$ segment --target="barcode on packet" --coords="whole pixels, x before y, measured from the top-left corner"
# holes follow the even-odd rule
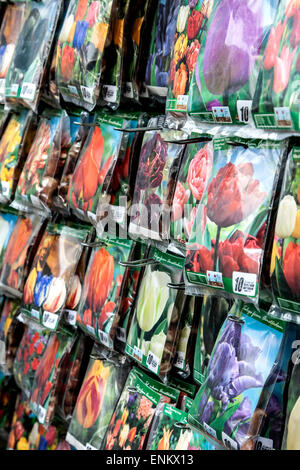
[[[118,327],[116,331],[116,338],[120,341],[125,343],[126,341],[126,332],[124,328]]]
[[[25,99],[32,100],[34,99],[36,90],[36,86],[34,83],[30,83],[24,82],[21,89],[20,97]]]
[[[157,373],[159,360],[151,351],[148,354],[146,363],[148,368],[152,371],[152,372]]]
[[[108,336],[105,332],[101,331],[99,331],[100,340],[105,346],[109,346],[109,340]]]
[[[42,322],[44,326],[50,329],[55,329],[57,325],[58,319],[58,315],[51,312],[46,312],[46,310],[43,314],[43,317]]]
[[[111,102],[113,103],[117,101],[117,87],[115,86],[107,85],[103,85],[102,92],[104,101]]]
[[[92,104],[93,102],[93,90],[94,89],[90,88],[84,86],[81,86],[81,90],[84,100]]]

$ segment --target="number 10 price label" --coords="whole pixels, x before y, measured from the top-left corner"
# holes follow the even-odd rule
[[[250,123],[254,125],[251,112],[252,110],[252,100],[238,100],[237,103],[237,107],[238,117],[239,121],[243,123],[250,124]]]
[[[233,272],[232,278],[232,282],[233,292],[237,294],[244,295],[250,297],[254,297],[256,293],[257,276],[256,274],[236,272]]]

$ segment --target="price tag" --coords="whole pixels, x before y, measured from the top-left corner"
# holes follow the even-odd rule
[[[150,351],[149,351],[146,362],[147,366],[152,372],[156,374],[158,370],[159,360],[159,359],[155,354]]]
[[[98,449],[91,445],[92,444],[87,443],[86,446],[86,450],[98,450]]]
[[[27,82],[24,82],[21,89],[20,97],[31,101],[34,99],[36,91],[36,84]]]
[[[38,312],[36,309],[31,309],[31,316],[36,319],[39,320],[40,316],[39,310]]]
[[[126,330],[124,328],[118,327],[117,326],[116,333],[116,338],[120,341],[126,343]]]
[[[6,363],[6,355],[5,351],[6,349],[5,345],[5,341],[1,340],[0,341],[0,364],[2,364],[2,365]]]
[[[252,111],[252,100],[237,100],[237,106],[238,118],[240,122],[247,123],[253,122],[251,111]]]
[[[57,325],[59,317],[57,314],[45,311],[43,314],[42,322],[44,326],[50,329],[55,329]]]
[[[291,110],[287,107],[274,107],[275,117],[276,123],[278,127],[285,128],[292,128],[292,121],[290,111]]]
[[[102,94],[103,94],[103,98],[105,101],[113,103],[117,101],[117,86],[107,85],[103,85]]]
[[[246,295],[250,297],[256,296],[255,295],[256,289],[257,275],[255,274],[237,272],[233,272],[232,278],[232,282],[233,292],[242,295]]]
[[[211,286],[218,288],[224,288],[223,280],[222,277],[222,273],[219,272],[207,271],[206,275],[208,284]]]
[[[0,79],[0,97],[2,100],[5,96],[5,79],[1,78],[3,79]]]
[[[10,94],[13,96],[17,96],[19,88],[19,85],[17,84],[12,84],[11,87]]]
[[[70,325],[74,326],[76,325],[77,311],[71,310],[66,310],[67,316],[67,320]]]
[[[183,352],[179,351],[178,351],[176,355],[176,362],[174,364],[175,367],[181,369],[185,368],[184,367],[184,363],[185,355]]]
[[[223,106],[225,107],[222,106],[218,107],[213,107],[212,110],[215,121],[215,122],[228,123],[232,123],[232,121],[229,107]]]
[[[38,421],[42,424],[44,424],[46,416],[46,409],[40,405],[39,404],[38,413]]]
[[[79,95],[78,91],[76,87],[71,85],[68,85],[68,90],[69,90],[71,94],[78,96],[79,96]]]
[[[10,193],[10,185],[8,181],[1,181],[2,193],[5,197],[9,197]]]
[[[142,360],[143,354],[141,350],[135,346],[134,345],[133,356],[133,357],[137,359],[137,360],[141,362]]]
[[[206,423],[204,422],[202,423],[204,428],[207,433],[215,438],[217,438],[217,435],[215,430]]]
[[[93,88],[82,86],[84,85],[81,85],[81,89],[82,95],[85,101],[87,101],[89,103],[93,104]]]
[[[222,440],[226,448],[230,449],[231,450],[238,450],[238,444],[226,434],[223,431],[222,434]]]
[[[256,441],[255,450],[274,450],[273,444],[273,440],[268,438],[260,437],[258,437]]]
[[[107,334],[108,333],[102,332],[104,331],[99,331],[99,334],[100,340],[104,345],[108,347],[110,342],[109,343],[109,338]]]
[[[126,98],[133,99],[134,97],[133,88],[133,84],[130,82],[126,82],[124,86],[124,95]]]
[[[176,102],[177,108],[178,108],[182,110],[187,110],[188,102],[188,95],[178,95],[177,100],[177,104]]]

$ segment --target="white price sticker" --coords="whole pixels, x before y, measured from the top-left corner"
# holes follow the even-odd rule
[[[39,404],[38,413],[38,419],[41,424],[44,424],[46,416],[46,409],[40,405]]]
[[[159,359],[155,354],[150,351],[149,351],[146,362],[147,366],[153,373],[157,373],[159,364]]]
[[[252,100],[237,100],[237,109],[239,121],[244,123],[248,123],[253,122],[251,111],[252,111]]]
[[[36,319],[39,320],[40,316],[39,310],[38,312],[36,309],[31,309],[31,316]]]
[[[68,85],[68,88],[71,94],[78,96],[79,96],[79,95],[78,91],[76,87],[72,85]]]
[[[215,430],[206,423],[204,421],[203,424],[204,429],[207,433],[215,438],[217,438],[217,435]]]
[[[233,292],[237,294],[244,295],[251,297],[255,296],[256,290],[257,276],[256,274],[237,272],[233,272],[232,277],[232,284]]]
[[[176,361],[175,361],[174,365],[176,368],[183,369],[184,367],[184,362],[185,356],[184,352],[180,351],[177,351],[176,357]]]
[[[108,334],[102,331],[99,331],[99,334],[100,340],[104,345],[108,347],[109,345],[109,339]]]
[[[222,434],[222,439],[223,443],[227,449],[234,450],[238,450],[238,444],[226,434],[223,431]]]
[[[117,88],[116,86],[108,85],[103,85],[102,94],[103,94],[103,98],[105,101],[113,103],[117,101]]]
[[[87,443],[86,446],[86,450],[98,450],[98,449],[91,445],[92,444]]]
[[[5,96],[5,79],[1,78],[3,79],[0,79],[0,97],[2,100]]]
[[[59,317],[57,314],[45,311],[43,314],[42,322],[45,327],[51,329],[55,329],[57,325]]]
[[[258,437],[256,441],[255,450],[274,450],[273,444],[273,440],[268,438],[260,437]]]
[[[222,277],[222,273],[218,272],[211,271],[207,271],[206,275],[208,284],[211,286],[218,288],[224,288],[223,280]]]
[[[116,331],[116,338],[120,341],[125,343],[126,341],[126,330],[124,328],[118,327]]]
[[[6,355],[5,351],[6,349],[5,345],[5,341],[1,340],[0,341],[0,364],[4,365],[6,362]]]
[[[293,128],[291,116],[290,109],[289,107],[274,107],[275,118],[277,126],[283,128]]]
[[[84,85],[81,85],[81,89],[82,95],[85,101],[89,103],[93,104],[93,88],[82,86]]]
[[[126,82],[124,86],[124,96],[127,98],[132,99],[134,98],[133,87],[133,86],[132,82]]]
[[[31,101],[34,99],[36,91],[36,84],[27,82],[24,82],[21,89],[20,97]]]
[[[76,324],[76,322],[77,312],[73,310],[68,310],[66,311],[67,315],[67,320],[70,325],[75,326]]]
[[[12,84],[11,87],[10,94],[13,96],[17,96],[19,88],[19,85],[17,84]]]
[[[137,360],[141,362],[142,360],[143,354],[142,352],[138,347],[134,346],[133,353],[133,357],[137,359]]]
[[[10,191],[10,185],[8,181],[1,181],[2,193],[4,196],[9,197]]]

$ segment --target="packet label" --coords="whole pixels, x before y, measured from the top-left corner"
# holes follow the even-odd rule
[[[211,271],[207,271],[206,275],[207,277],[207,281],[209,285],[218,288],[224,288],[223,279],[222,273],[218,272]]]
[[[86,86],[81,85],[81,89],[82,95],[85,101],[92,104],[93,102],[93,89],[89,87],[84,87]]]
[[[77,312],[73,310],[68,310],[66,311],[67,315],[67,320],[70,325],[75,326],[76,324],[76,322]]]
[[[109,85],[103,85],[102,94],[103,92],[103,98],[105,101],[113,103],[117,101],[117,86]]]
[[[228,123],[232,123],[232,120],[229,107],[223,106],[213,107],[212,109],[213,115],[215,122]]]
[[[222,440],[224,444],[226,447],[227,448],[234,450],[238,450],[238,446],[237,442],[236,442],[227,435],[226,433],[222,432]]]
[[[109,347],[110,343],[109,339],[108,334],[102,331],[99,331],[99,334],[100,340],[105,346]]]
[[[215,430],[206,423],[204,421],[203,425],[204,429],[207,433],[215,438],[217,438],[217,435]]]
[[[293,128],[291,116],[290,109],[289,107],[274,107],[275,118],[277,126],[283,128]]]
[[[0,79],[0,97],[2,100],[5,96],[5,79],[1,78],[3,79]]]
[[[12,84],[11,87],[11,92],[10,92],[12,96],[17,96],[18,92],[19,86],[18,84]]]
[[[149,351],[146,362],[147,366],[152,372],[156,374],[158,371],[159,359],[155,354],[150,351]]]
[[[34,99],[36,92],[36,84],[27,82],[24,82],[21,89],[20,97],[30,101]]]
[[[239,121],[244,123],[248,123],[253,122],[251,111],[252,111],[252,100],[237,100],[237,109]]]
[[[57,325],[59,316],[57,314],[45,311],[44,311],[42,319],[42,322],[44,326],[50,329],[55,329]]]
[[[116,338],[120,341],[125,343],[126,341],[126,330],[124,328],[118,327],[117,326],[116,333]]]
[[[143,354],[141,350],[136,346],[134,346],[133,351],[133,357],[135,357],[138,361],[142,362]]]
[[[256,274],[237,272],[233,272],[232,282],[233,292],[238,294],[245,295],[251,297],[255,296],[256,290],[257,275]]]
[[[46,409],[40,405],[39,404],[38,411],[38,420],[42,425],[45,421],[46,413]]]
[[[40,316],[39,310],[38,312],[36,309],[31,309],[31,316],[36,319],[39,320]]]
[[[177,351],[176,358],[176,362],[174,364],[175,367],[181,369],[184,367],[184,362],[185,356],[184,352],[180,351]]]
[[[10,185],[8,181],[1,181],[2,192],[4,196],[8,197],[10,192]]]

